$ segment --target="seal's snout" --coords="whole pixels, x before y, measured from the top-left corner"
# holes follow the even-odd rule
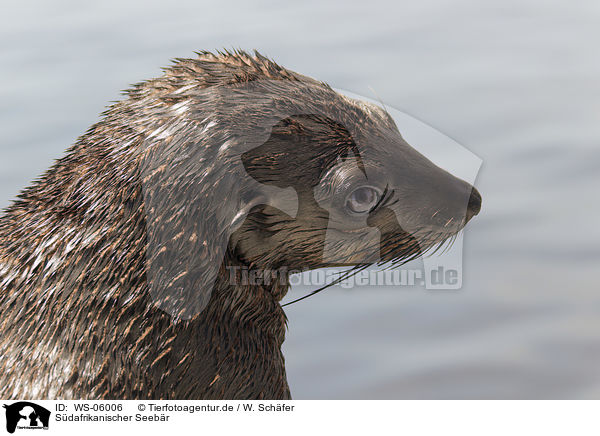
[[[481,209],[482,198],[480,194],[477,189],[473,187],[470,196],[467,208],[466,220],[467,222],[473,217],[479,213]]]

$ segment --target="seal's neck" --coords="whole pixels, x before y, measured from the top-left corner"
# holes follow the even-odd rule
[[[1,393],[27,398],[164,399],[281,399],[290,397],[281,347],[285,337],[286,317],[279,303],[289,286],[276,279],[272,283],[244,281],[242,265],[230,260],[228,269],[223,266],[207,307],[192,320],[176,322],[167,314],[154,306],[147,283],[143,217],[134,203],[130,210],[141,218],[136,220],[124,213],[123,223],[104,221],[103,228],[83,227],[77,232],[62,218],[57,216],[54,231],[37,240],[39,233],[23,231],[18,247],[0,252],[5,268],[0,271],[0,279],[5,285],[1,299],[5,317],[1,332],[4,340],[0,346],[4,362],[0,362],[5,375],[0,377]],[[36,380],[35,374],[52,374],[41,383],[23,384],[19,380]],[[25,209],[21,216],[36,223],[49,221],[37,219],[39,212],[29,214]],[[21,222],[16,210],[2,219],[9,223]],[[230,271],[238,275],[238,280],[232,280]],[[6,225],[2,228],[8,235],[11,227]],[[33,269],[39,279],[32,282]],[[119,246],[106,241],[121,241]]]
[[[154,335],[156,342],[146,344],[151,353],[147,359],[150,378],[153,382],[160,381],[155,388],[157,398],[246,399],[284,399],[290,397],[281,347],[285,337],[286,317],[277,300],[273,296],[284,291],[276,286],[267,286],[236,281],[222,273],[211,297],[211,301],[204,311],[192,320],[166,325],[164,331]],[[163,353],[170,353],[171,365],[158,364]],[[164,372],[166,367],[169,372],[167,376]],[[160,321],[153,324],[161,326]],[[237,277],[243,280],[243,274]]]

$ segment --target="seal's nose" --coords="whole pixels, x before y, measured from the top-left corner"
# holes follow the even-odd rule
[[[479,213],[481,208],[482,198],[480,194],[476,188],[472,188],[468,204],[466,217],[466,221],[469,221],[471,218]]]

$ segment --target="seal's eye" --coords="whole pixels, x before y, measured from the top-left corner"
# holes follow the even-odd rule
[[[373,187],[365,186],[356,189],[349,195],[346,201],[346,208],[351,212],[355,214],[363,214],[369,212],[376,206],[380,198],[380,192]]]

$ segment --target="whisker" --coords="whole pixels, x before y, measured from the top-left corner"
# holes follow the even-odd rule
[[[332,286],[336,285],[349,278],[361,271],[367,268],[370,264],[365,264],[363,265],[358,265],[353,267],[348,270],[344,271],[344,275],[341,275],[337,278],[331,282],[317,289],[302,297],[296,299],[280,306],[285,307],[308,298]]]

